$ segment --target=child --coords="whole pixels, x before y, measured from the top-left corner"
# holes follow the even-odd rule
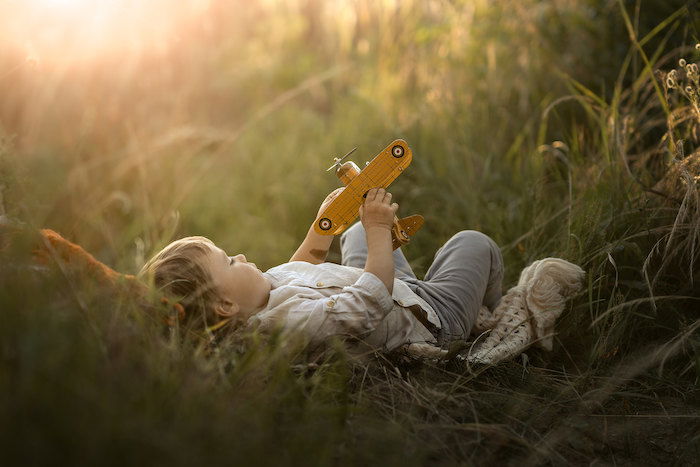
[[[450,238],[438,252],[424,279],[417,279],[400,249],[392,251],[391,230],[398,205],[391,202],[391,194],[382,188],[369,191],[359,211],[361,221],[341,235],[342,266],[324,262],[333,237],[318,235],[311,226],[303,242],[288,262],[263,273],[242,254],[231,257],[205,237],[189,237],[171,243],[144,266],[140,275],[150,275],[156,286],[177,297],[192,317],[202,325],[209,326],[223,319],[247,323],[263,332],[277,328],[300,332],[312,347],[334,336],[355,336],[374,349],[392,350],[406,344],[445,346],[454,340],[467,340],[482,305],[492,310],[500,299],[503,264],[499,248],[488,236],[474,231],[463,231]],[[319,209],[319,215],[340,192],[341,188],[329,194]]]

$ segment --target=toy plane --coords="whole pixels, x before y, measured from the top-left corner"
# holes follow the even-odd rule
[[[327,171],[335,169],[336,175],[347,186],[321,214],[314,226],[316,232],[323,235],[337,235],[344,231],[357,217],[359,208],[364,202],[367,192],[373,188],[387,188],[412,161],[412,152],[405,141],[399,139],[391,143],[368,163],[362,171],[354,162],[348,161],[341,164],[342,160],[349,156],[355,149],[341,158],[334,158],[334,163]],[[394,218],[394,225],[392,229],[392,247],[396,249],[410,242],[410,238],[424,225],[424,218],[420,215],[413,215],[402,219]]]

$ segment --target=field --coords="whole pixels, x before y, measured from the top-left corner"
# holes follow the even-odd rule
[[[0,464],[62,464],[169,465],[217,464],[546,465],[696,465],[700,456],[700,47],[698,6],[681,1],[581,0],[426,1],[212,0],[109,2],[30,0],[0,5]],[[325,168],[355,146],[354,160],[361,165],[394,139],[404,138],[414,151],[414,162],[390,188],[404,215],[423,213],[427,224],[404,250],[419,278],[427,270],[436,249],[457,230],[474,229],[488,234],[501,246],[506,265],[505,289],[514,285],[523,266],[550,255],[574,262],[586,271],[586,286],[559,318],[553,353],[529,349],[524,357],[489,368],[470,369],[457,359],[439,363],[378,354],[363,362],[349,359],[339,346],[315,361],[276,340],[262,344],[256,336],[228,335],[213,346],[199,335],[166,331],[133,297],[100,288],[90,278],[63,268],[38,266],[32,255],[36,229],[53,228],[120,272],[133,274],[168,241],[188,235],[206,235],[231,254],[242,252],[264,270],[287,261],[304,236],[324,196],[340,184]],[[328,260],[340,261],[336,243]]]

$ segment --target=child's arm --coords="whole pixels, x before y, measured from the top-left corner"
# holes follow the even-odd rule
[[[381,188],[373,188],[367,194],[366,201],[360,208],[360,218],[365,229],[368,248],[368,255],[364,270],[377,276],[384,284],[390,295],[393,291],[394,273],[394,265],[391,232],[395,214],[398,208],[398,204],[390,202],[392,194]]]
[[[310,343],[320,343],[332,336],[362,336],[372,332],[393,308],[394,304],[391,294],[393,290],[394,272],[393,252],[391,234],[395,213],[398,207],[396,203],[391,204],[391,195],[383,189],[373,189],[368,192],[365,202],[360,208],[360,217],[366,232],[368,248],[368,255],[364,271],[354,284],[343,287],[337,294],[320,298],[310,298],[309,293],[301,293],[289,298],[278,309],[280,313],[255,315],[252,322],[262,330],[268,330],[281,325],[285,330],[300,332]],[[320,258],[313,261],[309,260],[308,248],[322,246],[326,248],[330,245],[329,236],[319,236],[311,228],[306,238],[291,260],[320,262]]]
[[[320,206],[316,219],[309,229],[304,240],[290,259],[289,262],[296,261],[303,261],[315,264],[319,264],[324,262],[327,256],[331,244],[334,237],[330,235],[321,235],[315,232],[314,225],[320,215],[335,197],[342,191],[344,186],[335,190],[328,195]]]
[[[290,259],[289,262],[296,261],[303,261],[315,264],[324,263],[334,236],[328,235],[321,235],[316,233],[312,225],[309,229],[304,240]]]

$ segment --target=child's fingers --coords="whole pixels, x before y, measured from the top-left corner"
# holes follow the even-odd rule
[[[365,197],[365,201],[364,202],[366,203],[372,200],[376,197],[376,190],[377,189],[373,188],[369,190],[368,190],[364,197]]]
[[[391,193],[387,191],[383,188],[375,188],[374,191],[375,197],[372,199],[381,202],[389,202],[387,201],[391,199]],[[369,194],[368,197],[369,199]]]
[[[393,211],[395,215],[397,211],[399,207],[400,206],[396,203],[392,203],[391,206],[392,211],[393,209]]]
[[[345,187],[341,187],[337,189],[328,194],[325,200],[326,201],[330,201],[334,199],[342,192]]]

